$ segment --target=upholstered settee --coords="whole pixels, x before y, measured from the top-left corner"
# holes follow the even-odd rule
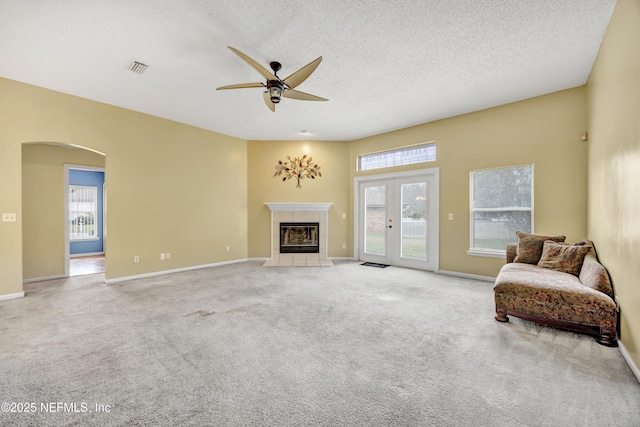
[[[507,323],[509,315],[555,327],[592,334],[598,343],[612,347],[617,346],[616,336],[617,328],[617,313],[612,284],[606,270],[598,261],[593,243],[588,241],[571,244],[563,243],[565,236],[538,236],[525,233],[518,233],[518,244],[507,245],[506,263],[501,269],[495,281],[494,292],[496,311],[495,320]]]

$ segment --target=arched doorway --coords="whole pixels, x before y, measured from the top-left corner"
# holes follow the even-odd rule
[[[106,156],[98,151],[75,145],[49,142],[22,143],[22,191],[23,207],[22,220],[23,264],[23,276],[24,282],[38,281],[69,276],[69,261],[70,257],[68,215],[68,195],[66,165],[75,165],[90,168],[105,169]]]

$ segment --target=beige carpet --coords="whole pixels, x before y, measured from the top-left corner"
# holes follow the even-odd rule
[[[543,426],[640,426],[640,385],[617,349],[600,346],[590,337],[556,330],[515,319],[505,325],[494,320],[492,284],[393,267],[379,269],[344,261],[333,267],[263,267],[251,262],[107,285],[99,275],[27,284],[25,298],[0,302],[0,378],[2,401],[36,405],[30,413],[0,413],[0,425],[73,425],[314,426],[354,425],[373,426],[463,426],[494,425]]]

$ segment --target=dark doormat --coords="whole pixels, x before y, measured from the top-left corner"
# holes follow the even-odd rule
[[[377,263],[369,262],[365,262],[360,265],[375,267],[380,268],[385,268],[389,266],[389,265]]]

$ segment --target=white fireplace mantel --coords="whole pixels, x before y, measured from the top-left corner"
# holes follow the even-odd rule
[[[328,211],[334,202],[265,202],[271,211],[271,256],[270,260],[264,263],[265,266],[328,266],[333,265],[333,261],[329,260],[327,255],[328,241]],[[280,253],[280,224],[284,222],[314,222],[318,223],[319,231],[318,244],[319,242],[319,253]]]
[[[269,207],[271,211],[276,212],[308,211],[319,211],[326,212],[333,204],[333,202],[268,202],[264,203]]]

